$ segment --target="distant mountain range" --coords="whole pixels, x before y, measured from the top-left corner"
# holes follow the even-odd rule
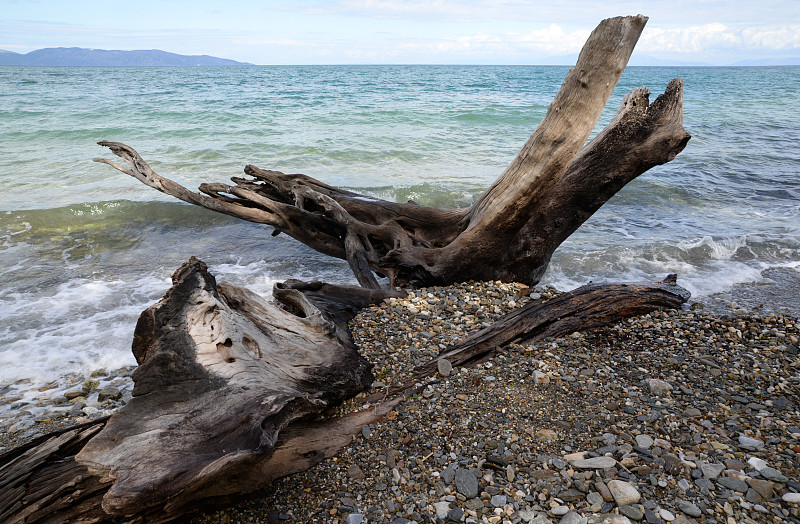
[[[800,57],[785,57],[783,58],[773,58],[739,61],[733,64],[735,66],[773,66],[796,65],[800,65]]]
[[[138,50],[132,51],[58,47],[40,49],[24,54],[0,50],[0,66],[131,66],[135,67],[144,66],[248,66],[254,64],[205,55],[183,55],[157,50]],[[628,64],[632,66],[711,66],[712,64],[699,62],[677,61],[658,59],[651,56],[634,55]],[[800,65],[800,57],[782,57],[740,61],[729,65],[736,66],[767,66]],[[536,65],[563,65],[570,66],[575,64],[578,55],[570,54],[541,59]]]
[[[24,54],[0,50],[0,65],[33,66],[240,66],[252,64],[206,55],[183,55],[157,50],[139,50],[131,51],[90,49],[73,47],[69,48],[60,47],[40,49]]]

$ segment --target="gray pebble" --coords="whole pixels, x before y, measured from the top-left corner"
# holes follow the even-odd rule
[[[457,508],[457,507],[450,510],[447,515],[446,520],[448,522],[460,522],[464,516],[464,512],[461,508]]]
[[[362,524],[364,516],[358,513],[352,513],[347,515],[347,524]]]
[[[743,481],[739,479],[732,477],[722,477],[716,480],[717,484],[724,487],[738,492],[745,493],[748,488],[747,484]]]
[[[653,444],[653,438],[647,435],[643,434],[638,434],[640,435],[636,435],[635,439],[638,446],[645,449],[649,449]]]
[[[602,506],[604,499],[599,493],[595,492],[591,492],[587,494],[586,499],[587,503],[591,506]]]
[[[742,435],[738,437],[739,446],[744,449],[751,451],[758,451],[764,447],[764,442],[760,440]]]
[[[442,471],[440,475],[445,484],[450,484],[454,481],[456,469],[458,465],[452,464],[446,468]]]
[[[450,510],[450,504],[444,500],[433,504],[436,512],[437,519],[442,520],[446,518]]]
[[[781,483],[786,483],[789,479],[776,469],[771,467],[766,467],[761,469],[759,473],[768,480]]]
[[[629,505],[619,506],[619,513],[628,518],[637,521],[641,521],[644,517],[644,511],[636,506]]]
[[[639,502],[641,495],[636,487],[628,482],[614,479],[608,483],[608,487],[618,506],[630,505]]]
[[[501,495],[497,494],[499,495],[493,495],[490,502],[492,506],[497,507],[502,507],[506,504],[507,498],[505,495]]]
[[[578,513],[574,511],[570,511],[561,518],[560,524],[583,524],[584,520]]]
[[[560,505],[553,508],[551,509],[551,513],[556,516],[562,516],[567,514],[570,510],[569,506],[564,505]]]
[[[572,462],[573,467],[580,469],[602,469],[614,467],[617,462],[613,457],[604,456],[578,460]]]
[[[700,464],[700,469],[704,477],[710,479],[715,479],[725,470],[725,466],[721,464],[707,463]]]
[[[455,471],[454,479],[455,485],[458,492],[469,499],[476,497],[479,493],[479,488],[478,481],[472,473],[465,469],[459,469]]]
[[[786,493],[782,496],[782,500],[785,502],[792,504],[800,504],[800,493],[793,493],[789,492],[791,493]]]
[[[646,385],[652,394],[663,397],[668,396],[673,387],[665,381],[660,379],[651,378],[645,380]]]
[[[702,516],[702,512],[698,506],[688,501],[682,500],[678,502],[678,508],[684,513],[692,517],[698,518]]]

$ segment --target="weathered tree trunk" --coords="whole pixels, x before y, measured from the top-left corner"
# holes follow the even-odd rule
[[[276,234],[283,232],[321,252],[347,261],[363,287],[379,288],[375,275],[388,276],[392,286],[447,284],[471,279],[517,281],[533,285],[540,280],[556,248],[624,185],[653,166],[669,162],[684,148],[690,137],[682,127],[682,80],[674,78],[653,104],[649,104],[649,90],[640,87],[627,94],[615,118],[594,140],[584,146],[623,71],[647,20],[646,16],[605,19],[590,36],[539,126],[507,169],[471,208],[446,210],[384,201],[335,188],[302,174],[290,175],[249,165],[244,170],[251,179],[233,178],[234,185],[217,183],[201,184],[199,194],[156,174],[132,147],[116,142],[100,142],[126,161],[128,168],[106,159],[94,159],[104,162],[154,188],[181,200],[244,219],[273,226]]]
[[[114,416],[54,433],[0,456],[0,522],[97,522],[118,516],[155,522],[168,521],[186,513],[228,505],[268,485],[277,478],[310,468],[350,444],[363,426],[376,421],[417,391],[415,384],[436,372],[436,359],[418,368],[411,383],[366,401],[377,402],[366,409],[338,417],[309,419],[341,400],[367,388],[371,382],[370,366],[357,352],[345,323],[363,306],[403,293],[372,291],[357,287],[295,282],[275,286],[280,308],[241,288],[216,283],[203,263],[193,258],[173,274],[174,285],[160,302],[144,311],[136,328],[133,349],[140,366],[134,374],[134,398]],[[508,343],[537,340],[610,324],[621,319],[665,307],[678,307],[689,295],[672,281],[653,285],[589,285],[544,303],[534,303],[510,314],[492,326],[456,344],[441,354],[457,365],[473,365]]]

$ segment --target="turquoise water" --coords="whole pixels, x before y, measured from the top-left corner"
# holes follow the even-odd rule
[[[94,143],[100,140],[122,141],[134,147],[158,172],[189,187],[240,175],[245,164],[311,175],[326,182],[383,198],[443,207],[467,206],[498,176],[537,125],[567,72],[567,67],[446,66],[290,66],[233,68],[0,68],[0,333],[6,343],[0,349],[0,387],[17,382],[20,390],[59,379],[63,375],[132,364],[130,342],[137,315],[166,292],[171,271],[192,254],[208,262],[217,276],[268,294],[274,281],[294,277],[353,282],[345,263],[325,257],[283,236],[271,237],[269,228],[232,219],[177,202],[90,158],[111,154]],[[589,281],[653,279],[677,271],[681,283],[699,297],[729,289],[733,284],[760,280],[765,269],[776,267],[800,268],[800,68],[631,68],[625,72],[599,125],[609,122],[626,91],[645,84],[657,95],[674,76],[685,82],[685,127],[694,137],[674,162],[655,168],[627,186],[558,250],[544,281],[567,289]]]

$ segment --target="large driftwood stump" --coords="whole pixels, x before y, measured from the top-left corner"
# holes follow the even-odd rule
[[[247,165],[244,172],[252,178],[233,178],[234,185],[218,183],[201,184],[199,194],[155,173],[134,149],[119,142],[99,142],[127,162],[127,167],[105,159],[96,159],[134,177],[145,184],[184,201],[236,217],[273,226],[275,235],[282,232],[325,254],[347,260],[362,287],[379,288],[375,275],[388,276],[392,286],[442,285],[471,279],[517,281],[533,285],[541,279],[555,249],[623,186],[652,167],[672,160],[685,146],[691,136],[682,127],[682,81],[675,78],[651,105],[647,88],[638,88],[626,95],[616,117],[596,138],[585,144],[624,69],[648,18],[641,15],[604,20],[592,33],[541,123],[503,174],[469,209],[441,209],[385,201],[341,190],[302,174],[288,174]]]
[[[64,432],[3,457],[0,467],[0,521],[90,520],[112,516],[150,515],[148,520],[167,520],[211,502],[219,503],[267,485],[270,479],[296,471],[299,464],[311,465],[338,451],[351,436],[341,424],[325,427],[326,442],[314,441],[315,431],[310,430],[275,449],[280,433],[293,422],[306,428],[305,417],[321,412],[367,388],[372,381],[371,366],[359,353],[345,325],[350,315],[368,303],[403,293],[372,291],[363,288],[296,283],[281,284],[275,295],[280,305],[270,303],[248,290],[215,282],[202,261],[192,258],[173,274],[173,285],[161,301],[143,312],[136,327],[132,349],[139,365],[134,375],[133,399],[109,420]],[[375,410],[362,414],[358,428],[382,414]],[[292,450],[308,448],[307,438],[317,443],[297,458]],[[308,291],[310,301],[296,287]]]

